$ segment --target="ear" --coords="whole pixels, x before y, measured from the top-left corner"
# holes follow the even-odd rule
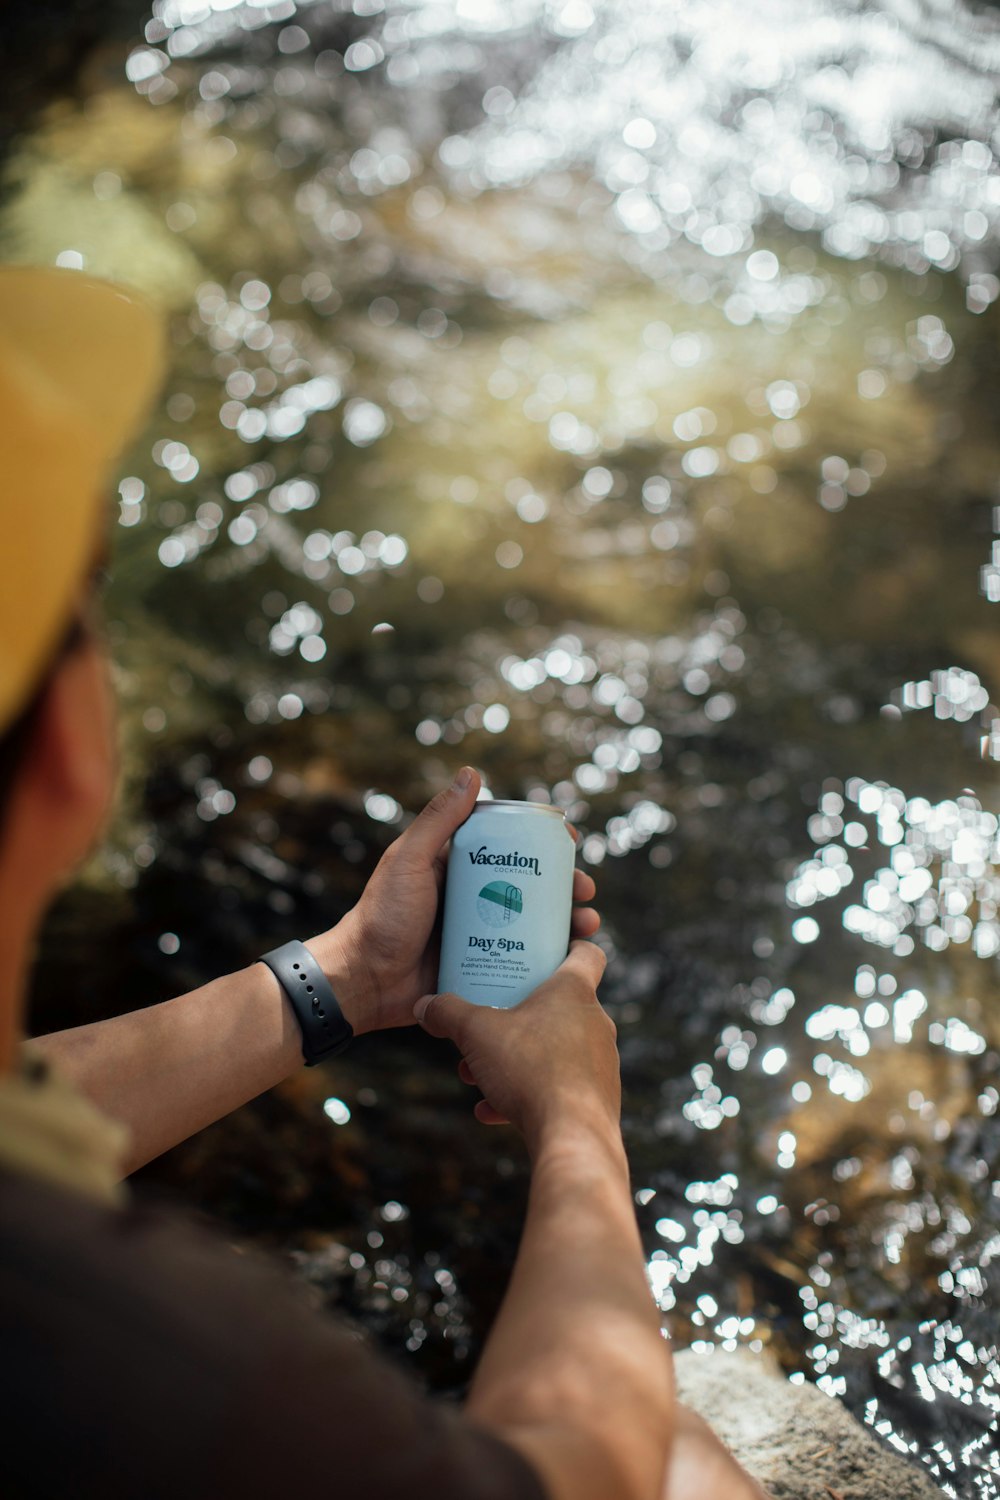
[[[88,850],[107,812],[114,783],[114,769],[109,692],[99,648],[88,639],[73,650],[58,664],[39,702],[31,737],[18,777],[15,798],[23,831],[44,840],[53,854],[68,868]]]

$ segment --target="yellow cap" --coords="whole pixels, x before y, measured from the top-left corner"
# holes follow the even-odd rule
[[[163,377],[165,346],[162,322],[152,308],[129,292],[71,270],[0,266],[0,733],[26,705],[71,617],[81,585],[97,551],[107,498],[105,490],[112,464],[142,419]]]

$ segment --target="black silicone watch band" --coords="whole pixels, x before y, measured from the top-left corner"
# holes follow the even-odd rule
[[[353,1029],[344,1016],[332,989],[315,959],[302,942],[291,941],[262,956],[260,961],[271,969],[288,998],[301,1028],[304,1060],[309,1067],[344,1050],[353,1038]]]

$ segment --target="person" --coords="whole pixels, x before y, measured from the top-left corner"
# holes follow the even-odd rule
[[[599,915],[578,904],[568,956],[558,972],[515,1010],[496,1011],[433,992],[432,934],[448,840],[471,811],[482,783],[465,767],[386,851],[355,909],[305,945],[355,1033],[413,1023],[458,1046],[462,1077],[483,1095],[474,1112],[484,1124],[512,1123],[532,1158],[529,1203],[517,1260],[462,1412],[433,1401],[331,1319],[316,1313],[287,1278],[166,1213],[129,1202],[123,1176],[301,1067],[304,1043],[298,1013],[272,969],[260,961],[168,1002],[24,1043],[28,965],[47,904],[99,836],[115,788],[113,709],[91,575],[104,550],[102,493],[113,460],[145,412],[163,369],[162,333],[150,309],[125,291],[65,269],[0,268],[0,409],[2,424],[0,662],[0,1492],[13,1497],[190,1497],[318,1496],[460,1500],[652,1500],[666,1492],[675,1500],[736,1500],[761,1494],[699,1420],[674,1402],[670,1354],[647,1286],[619,1124],[620,1086],[614,1028],[596,998],[605,959],[592,941]],[[593,880],[577,872],[576,902],[593,899]]]

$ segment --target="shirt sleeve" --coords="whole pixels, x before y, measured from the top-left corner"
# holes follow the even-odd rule
[[[540,1478],[519,1453],[448,1406],[435,1402],[333,1320],[313,1309],[292,1281],[253,1256],[237,1254],[205,1233],[147,1209],[112,1210],[26,1179],[0,1178],[0,1402],[4,1411],[5,1494],[111,1500],[270,1500],[283,1495],[308,1500],[546,1500]]]

